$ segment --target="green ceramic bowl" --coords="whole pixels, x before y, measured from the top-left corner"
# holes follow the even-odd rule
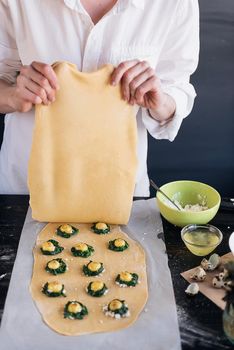
[[[158,190],[157,195],[157,200],[160,212],[163,217],[168,221],[173,224],[181,227],[185,226],[189,224],[205,224],[209,222],[216,214],[219,208],[221,199],[219,193],[215,189],[208,185],[200,182],[184,180],[185,181],[176,181],[168,183],[159,188],[170,198],[174,201],[179,202],[183,207],[187,204],[195,205],[196,204],[204,205],[208,207],[208,209],[202,211],[196,212],[186,211],[184,210],[180,211],[173,206]]]

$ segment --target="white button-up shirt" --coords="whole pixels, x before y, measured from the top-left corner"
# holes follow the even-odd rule
[[[15,82],[17,72],[21,65],[29,65],[33,61],[39,61],[50,64],[56,61],[69,61],[76,64],[78,69],[82,71],[93,71],[105,64],[110,63],[116,66],[123,61],[134,59],[147,60],[155,70],[157,76],[161,79],[163,90],[174,98],[176,103],[176,113],[172,120],[166,123],[162,124],[152,119],[144,108],[140,108],[137,115],[138,135],[138,155],[139,163],[136,181],[135,196],[149,196],[149,187],[146,162],[147,158],[147,129],[154,138],[174,140],[182,121],[191,111],[196,94],[193,87],[189,82],[190,76],[197,67],[199,50],[199,13],[198,0],[118,0],[115,6],[95,25],[79,0],[20,0],[0,0],[0,78],[13,83]],[[0,155],[0,193],[27,193],[27,167],[30,151],[34,121],[34,110],[26,113],[15,112],[6,115],[4,138]]]

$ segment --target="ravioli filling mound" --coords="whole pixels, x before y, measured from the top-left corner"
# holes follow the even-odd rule
[[[90,256],[94,251],[94,248],[86,243],[80,242],[75,245],[75,246],[71,248],[71,251],[74,256],[81,257],[85,258]]]
[[[88,245],[84,243],[79,243],[75,245],[75,249],[79,251],[82,251],[83,252],[88,250]]]
[[[108,289],[104,282],[98,281],[93,281],[95,282],[90,282],[86,290],[88,294],[94,297],[100,297],[104,295],[108,292]]]
[[[53,297],[66,296],[65,293],[64,285],[57,281],[52,281],[54,282],[47,282],[43,287],[42,292],[46,295],[50,297]]]
[[[52,242],[48,241],[46,243],[45,241],[42,245],[43,252],[44,251],[53,252],[55,249],[55,247]]]
[[[86,276],[96,276],[100,274],[104,271],[104,268],[103,263],[100,262],[90,261],[88,264],[83,266],[83,271]]]
[[[65,305],[64,310],[64,318],[73,319],[71,320],[78,319],[82,320],[84,317],[84,316],[88,314],[88,310],[86,306],[81,303],[77,301],[70,301]]]
[[[65,238],[69,238],[73,235],[78,233],[80,231],[77,228],[68,224],[63,224],[58,227],[56,231],[57,235],[58,235]]]
[[[103,307],[103,311],[106,316],[109,316],[116,319],[119,319],[131,316],[127,305],[124,300],[117,299],[113,299],[109,304]]]
[[[48,262],[48,266],[49,268],[54,270],[59,268],[60,267],[60,263],[56,260],[51,260],[53,261]]]
[[[46,271],[54,275],[60,274],[66,272],[67,270],[68,269],[66,264],[63,259],[59,258],[51,260],[47,263],[45,270],[46,268]]]
[[[41,252],[45,255],[54,255],[60,253],[64,248],[59,245],[59,244],[56,240],[52,240],[52,239],[43,243],[41,247]]]
[[[119,252],[120,250],[120,252],[126,250],[129,246],[128,242],[123,239],[119,238],[116,239],[111,241],[109,241],[108,248],[111,250]]]
[[[134,287],[139,283],[138,276],[136,273],[132,273],[125,271],[117,275],[116,279],[115,280],[116,284],[117,284],[121,287]]]
[[[73,231],[72,226],[68,224],[63,224],[65,225],[61,225],[60,228],[61,231],[67,233],[71,234]]]
[[[125,240],[118,238],[120,239],[116,239],[114,242],[114,245],[117,247],[121,247],[125,246],[125,242],[126,244]]]
[[[95,223],[91,228],[95,233],[100,234],[105,234],[110,232],[110,226],[108,224],[99,222],[97,223]]]

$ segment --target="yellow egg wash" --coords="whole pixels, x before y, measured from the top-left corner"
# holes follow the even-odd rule
[[[207,255],[213,251],[215,249],[219,242],[219,238],[216,234],[211,232],[198,231],[194,231],[192,232],[188,232],[184,234],[184,238],[185,242],[184,242],[188,249],[194,254],[198,256],[203,256]]]

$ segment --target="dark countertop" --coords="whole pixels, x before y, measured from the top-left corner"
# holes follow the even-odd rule
[[[182,344],[182,349],[190,349],[203,350],[208,349],[212,350],[221,349],[233,349],[233,346],[229,343],[224,334],[222,328],[222,311],[205,297],[200,293],[193,298],[188,298],[184,292],[188,284],[180,275],[181,272],[200,264],[201,258],[191,254],[183,244],[180,237],[180,229],[163,220],[165,239],[176,300],[178,317]],[[13,266],[15,259],[19,240],[25,217],[27,211],[29,198],[28,196],[0,195],[0,318],[2,314]],[[234,231],[234,211],[224,211],[220,210],[213,221],[211,223],[220,228],[224,236],[222,244],[217,248],[216,252],[221,255],[231,251],[228,247],[228,240],[230,233]]]

